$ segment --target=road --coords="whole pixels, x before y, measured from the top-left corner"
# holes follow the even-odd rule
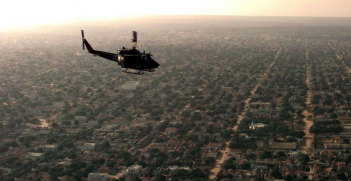
[[[267,75],[270,71],[271,67],[275,64],[276,60],[278,57],[280,53],[281,49],[279,49],[274,59],[274,60],[269,66],[266,70],[265,72],[258,81],[258,82],[254,88],[250,93],[251,93],[249,97],[245,100],[245,106],[243,111],[238,115],[238,119],[237,122],[232,129],[236,132],[239,124],[240,124],[243,118],[244,118],[249,106],[250,101],[252,97],[255,93],[257,89],[260,85],[260,81],[267,77]]]
[[[281,47],[277,52],[276,56],[275,56],[274,60],[269,66],[265,72],[258,81],[258,82],[255,87],[251,90],[251,94],[245,101],[245,106],[243,111],[238,115],[238,119],[236,123],[231,129],[233,129],[235,133],[236,132],[239,124],[240,124],[246,113],[249,106],[250,101],[257,89],[260,85],[260,81],[265,79],[271,68],[275,63],[280,53],[281,49]],[[220,156],[216,158],[216,163],[214,167],[211,171],[210,173],[209,180],[215,180],[216,176],[220,170],[220,166],[222,165],[225,160],[225,153],[228,153],[230,149],[229,147],[230,141],[226,142],[224,143],[226,143],[226,147],[224,149],[220,150]]]
[[[310,67],[311,66],[307,65],[306,75],[306,83],[308,87],[307,96],[306,95],[306,100],[307,110],[306,108],[303,112],[304,117],[303,121],[305,122],[304,132],[305,132],[306,145],[302,147],[304,150],[304,151],[306,154],[312,151],[312,145],[314,138],[314,134],[311,134],[309,131],[310,127],[313,125],[313,121],[308,119],[312,114],[313,113],[308,112],[307,108],[308,109],[311,109],[311,99],[312,99],[310,83],[311,76]],[[306,52],[306,61],[310,60],[309,59],[307,49]]]

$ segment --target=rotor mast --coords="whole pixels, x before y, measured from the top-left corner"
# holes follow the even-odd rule
[[[136,49],[137,45],[137,32],[135,31],[133,31],[133,38],[132,41],[131,39],[132,49]]]

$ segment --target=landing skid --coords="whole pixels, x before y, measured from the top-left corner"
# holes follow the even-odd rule
[[[150,72],[154,72],[156,70],[154,69],[144,69],[141,71]]]
[[[127,73],[140,75],[145,74],[141,71],[143,70],[139,70],[138,72],[130,72],[126,71],[128,70],[128,68],[125,70],[121,72],[126,73]]]
[[[123,72],[126,73],[139,75],[143,75],[145,73],[141,72],[136,72],[138,73],[132,72]]]

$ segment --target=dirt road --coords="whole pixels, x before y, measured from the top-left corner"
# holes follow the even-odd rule
[[[306,101],[307,109],[305,109],[303,112],[304,117],[303,121],[305,122],[304,132],[305,132],[306,145],[301,148],[303,148],[305,153],[311,152],[312,150],[312,145],[314,138],[314,134],[311,134],[309,131],[310,127],[313,125],[313,121],[307,118],[313,114],[307,111],[309,110],[306,110],[309,109],[313,108],[311,106],[311,101],[312,97],[311,93],[310,80],[311,76],[310,67],[311,66],[307,65],[306,75],[307,75],[306,79],[306,83],[308,87],[308,93],[307,91]],[[308,62],[308,54],[306,51],[306,59]]]
[[[264,79],[267,75],[269,72],[271,68],[275,63],[277,58],[278,58],[281,49],[279,49],[274,59],[274,60],[269,66],[265,72],[258,81],[258,82],[255,87],[251,90],[251,94],[245,101],[245,106],[243,111],[238,115],[238,119],[236,123],[231,129],[233,129],[235,133],[236,132],[239,124],[240,124],[246,113],[249,106],[249,103],[252,97],[260,85],[260,81]],[[220,150],[221,154],[220,152],[221,156],[220,157],[216,159],[216,163],[215,167],[211,170],[209,178],[209,180],[213,181],[220,170],[220,166],[222,165],[225,160],[225,156],[227,152],[228,153],[230,149],[228,145],[229,145],[230,141],[227,142],[225,142],[227,146],[226,147],[225,149]]]

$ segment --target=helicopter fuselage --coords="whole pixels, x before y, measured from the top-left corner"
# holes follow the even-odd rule
[[[119,65],[121,65],[122,68],[126,68],[140,70],[150,70],[158,67],[160,65],[148,54],[142,53],[141,54],[139,50],[135,49],[118,49],[117,52],[117,61]]]

